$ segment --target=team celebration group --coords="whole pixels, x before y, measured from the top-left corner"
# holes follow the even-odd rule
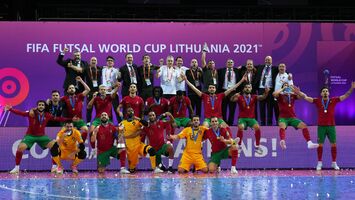
[[[120,160],[120,173],[127,174],[135,172],[140,158],[149,155],[153,173],[173,172],[174,155],[173,140],[186,139],[186,144],[177,171],[183,173],[193,170],[213,173],[219,171],[221,160],[231,158],[231,173],[237,173],[236,166],[243,138],[243,131],[249,128],[253,129],[255,136],[254,151],[258,154],[264,153],[260,147],[261,131],[260,126],[273,125],[274,115],[279,127],[280,145],[282,149],[286,149],[286,128],[290,126],[301,131],[308,149],[317,149],[318,161],[316,169],[321,171],[323,146],[326,136],[331,144],[332,168],[339,170],[336,160],[337,152],[335,122],[334,116],[337,103],[349,97],[355,87],[355,82],[351,82],[351,87],[344,95],[337,97],[330,97],[330,90],[326,87],[321,88],[319,97],[309,97],[293,84],[292,74],[288,73],[284,62],[274,67],[271,56],[266,56],[264,64],[256,65],[249,58],[244,66],[235,67],[232,59],[227,59],[225,67],[217,69],[213,59],[206,61],[209,47],[205,43],[199,66],[197,59],[192,59],[188,68],[184,66],[182,57],[167,56],[166,59],[159,59],[159,65],[152,65],[148,54],[142,57],[142,65],[138,67],[133,61],[133,53],[125,54],[125,65],[115,69],[115,60],[113,56],[107,56],[105,66],[99,67],[97,57],[92,57],[89,62],[82,60],[80,52],[75,51],[71,59],[64,59],[67,48],[58,56],[57,63],[65,69],[64,94],[57,90],[53,90],[50,99],[37,101],[37,105],[28,111],[20,111],[7,104],[6,110],[28,118],[29,125],[26,134],[18,146],[15,159],[16,165],[9,173],[19,173],[23,151],[30,149],[36,142],[42,149],[49,148],[53,163],[51,171],[58,174],[63,174],[62,160],[72,160],[71,169],[73,173],[78,174],[78,165],[86,158],[97,158],[97,171],[104,174],[105,169],[110,163],[111,157]],[[295,113],[295,102],[299,98],[315,104],[318,114],[317,144],[312,142],[307,126]],[[207,164],[202,153],[203,143],[206,139],[211,142],[212,154]],[[45,127],[61,127],[55,139],[50,139],[45,133]],[[85,142],[87,138],[92,149],[89,156],[85,150]],[[230,126],[238,125],[237,134],[232,133]],[[237,123],[234,123],[237,104],[239,109]],[[167,168],[162,161],[162,156],[168,157]],[[86,121],[84,121],[82,110],[86,108]],[[160,86],[154,86],[155,80],[160,80]],[[180,133],[175,133],[176,128],[183,128]],[[126,168],[126,159],[128,159],[128,168]],[[92,120],[93,109],[95,116]],[[118,125],[113,124],[117,121]]]

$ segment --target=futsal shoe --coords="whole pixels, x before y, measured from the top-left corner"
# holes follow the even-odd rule
[[[286,149],[286,144],[285,140],[281,140],[280,143],[281,148],[284,150]]]
[[[130,174],[130,170],[129,172],[125,167],[121,167],[120,170],[120,174]]]
[[[318,163],[316,169],[317,171],[321,171],[322,169],[322,161],[318,161]]]
[[[165,172],[157,167],[154,169],[154,173],[162,173]]]
[[[19,168],[20,167],[16,166],[8,173],[13,174],[18,174],[19,172]]]
[[[338,166],[336,162],[332,162],[331,167],[335,170],[340,170],[340,167]]]
[[[307,144],[308,149],[314,149],[319,147],[319,144],[315,143],[311,142],[313,141],[308,141]]]
[[[237,171],[235,166],[232,166],[231,169],[231,174],[237,174],[239,172]]]
[[[170,167],[167,169],[168,173],[174,173],[176,171],[171,167]]]
[[[217,171],[219,174],[221,172],[221,168],[222,167],[218,166]]]
[[[58,165],[56,173],[59,174],[63,174],[63,168],[59,166]]]
[[[52,165],[51,172],[52,173],[56,173],[57,169],[57,166],[56,165]]]
[[[162,170],[165,171],[167,170],[165,166],[161,163],[160,163],[158,167]]]
[[[263,150],[259,147],[261,146],[255,146],[255,151],[257,154],[262,155],[263,154]]]
[[[74,174],[78,174],[79,173],[77,167],[78,166],[71,166],[72,171]]]

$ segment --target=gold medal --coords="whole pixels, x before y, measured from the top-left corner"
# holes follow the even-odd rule
[[[71,109],[74,111],[75,111],[75,108]]]
[[[212,107],[212,110],[214,110],[214,107]]]
[[[327,110],[324,110],[324,113],[327,113]]]
[[[248,107],[247,105],[247,109],[250,109],[249,105]]]
[[[290,107],[291,107],[291,104],[287,105]]]
[[[220,137],[217,137],[218,140],[220,140]]]

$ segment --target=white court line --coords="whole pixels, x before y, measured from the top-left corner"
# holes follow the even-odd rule
[[[88,197],[86,198],[82,197],[68,196],[60,195],[50,194],[46,194],[33,192],[22,190],[17,189],[13,188],[10,188],[3,185],[0,185],[0,189],[8,190],[10,191],[22,193],[26,193],[32,195],[37,195],[43,197],[54,197],[58,198],[75,199],[91,199],[100,200],[104,200],[104,199]]]

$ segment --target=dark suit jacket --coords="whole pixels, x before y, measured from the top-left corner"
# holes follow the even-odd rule
[[[258,90],[257,79],[257,70],[258,69],[254,68],[255,69],[252,74],[252,77],[250,82],[252,86],[252,94],[256,94],[257,88]],[[240,81],[245,74],[247,70],[245,66],[242,66],[240,70],[240,72],[238,78],[238,82]],[[243,89],[243,83],[241,87],[240,90],[241,92]],[[245,82],[244,83],[250,83],[247,81]]]
[[[85,72],[86,80],[87,81],[85,81],[90,88],[92,90],[89,92],[93,92],[98,91],[98,87],[102,84],[102,67],[97,66],[97,82],[98,85],[95,89],[93,86],[93,79],[95,79],[96,78],[95,73],[95,69],[92,69],[90,73],[90,66],[89,66],[83,71]],[[92,71],[92,76],[94,77],[91,77],[91,73]]]
[[[201,91],[203,79],[203,73],[201,69],[199,68],[197,68],[198,78],[200,85],[196,87],[194,78],[193,77],[190,70],[193,70],[191,69],[187,70],[185,73],[187,80],[191,83],[198,89]],[[189,86],[188,88],[188,95],[197,95]],[[197,79],[196,75],[195,78],[196,79]]]
[[[119,81],[122,81],[122,97],[130,95],[129,94],[129,87],[131,83],[131,80],[129,70],[127,65],[125,63],[125,65],[120,67],[119,70],[121,74],[121,79],[120,77]],[[132,66],[135,72],[137,80],[137,86],[138,88],[141,84],[141,80],[140,80],[137,68],[137,65],[133,64],[132,65]]]
[[[143,65],[142,65],[137,68],[139,80],[140,84],[138,89],[140,94],[145,88],[149,88],[154,86],[154,72],[152,71],[156,70],[160,68],[159,66],[154,66],[154,65],[150,67],[150,73],[149,78],[151,82],[151,85],[149,86],[147,86],[146,81],[144,79],[144,74]],[[146,72],[147,74],[147,71]]]
[[[224,89],[223,89],[225,81],[225,77],[227,72],[227,70],[225,66],[224,68],[218,69],[218,78],[219,76],[218,83],[219,88],[218,86],[219,93],[220,92],[222,92],[226,90]],[[236,75],[232,78],[234,78],[236,83],[238,82],[239,73],[240,73],[238,69],[237,68],[233,68],[233,70],[235,74]],[[238,91],[240,90],[240,87],[239,87],[235,90]]]
[[[74,65],[75,65],[75,61],[71,59],[68,59],[64,60],[64,55],[59,54],[58,59],[57,57],[57,62],[60,66],[64,67],[66,74],[65,79],[63,85],[64,91],[66,92],[67,87],[72,84],[75,86],[76,84],[77,83],[75,78],[78,76],[80,76],[84,81],[85,79],[85,73],[78,73],[72,69],[67,67],[68,63],[72,62],[73,64]],[[81,60],[80,64],[84,71],[88,67],[88,63],[85,61]],[[76,92],[80,92],[84,91],[84,87],[79,83],[79,90],[78,88]]]
[[[256,88],[259,89],[259,87],[263,70],[264,70],[265,64],[261,65],[259,65],[255,66],[257,70],[256,77]],[[272,87],[269,93],[272,94],[273,90],[274,92],[275,83],[278,72],[278,68],[277,66],[273,66],[271,67],[272,79],[272,83],[273,89]]]

